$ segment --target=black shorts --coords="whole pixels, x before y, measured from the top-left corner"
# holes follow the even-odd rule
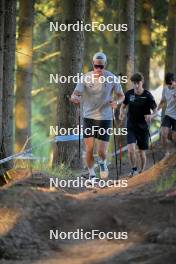
[[[112,127],[112,121],[110,120],[97,120],[86,118],[84,118],[83,121],[83,137],[86,138],[93,137],[103,141],[109,141],[110,135],[108,133],[107,129]]]
[[[143,129],[139,128],[127,127],[127,133],[128,131],[127,138],[127,144],[129,144],[136,143],[140,150],[147,150],[149,146],[149,132],[148,127],[147,127]]]
[[[161,127],[162,126],[163,127],[167,127],[173,129],[171,130],[176,132],[176,120],[166,115],[165,115],[162,121]]]

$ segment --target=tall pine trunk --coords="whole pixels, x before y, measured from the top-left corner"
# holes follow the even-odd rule
[[[33,43],[33,32],[34,10],[34,0],[30,0],[22,1],[24,0],[19,0],[19,22],[17,48],[17,63],[16,86],[16,90],[15,125],[15,140],[16,138],[15,147],[15,151],[18,152],[22,150],[22,149],[26,142],[28,147],[30,147],[31,140],[27,141],[29,137],[30,139],[31,133],[31,101],[32,79],[32,59],[33,51],[32,53]]]
[[[15,55],[16,33],[16,0],[9,0],[5,2],[5,17],[4,30],[4,53],[3,76],[3,112],[2,110],[3,116],[3,126],[2,130],[3,132],[2,136],[3,138],[4,150],[5,156],[10,156],[13,152],[13,111],[14,89],[14,75]],[[8,170],[12,167],[12,162],[9,162],[4,164]]]
[[[4,0],[0,0],[0,147],[2,144],[2,104],[3,88],[3,66],[4,46],[3,48],[4,42],[4,14],[5,12],[4,7],[5,3]]]
[[[126,75],[128,79],[128,83],[126,84],[125,88],[128,89],[131,87],[130,80],[131,75],[134,73],[134,0],[125,1],[123,0],[119,0],[119,23],[122,24],[127,24],[128,26],[128,31],[122,32],[119,33],[118,44],[118,73],[122,75]]]
[[[84,34],[85,38],[84,55],[84,70],[85,72],[89,70],[91,65],[92,65],[92,60],[91,55],[92,57],[91,50],[91,32],[87,31],[86,30]],[[91,8],[92,0],[85,0],[85,23],[91,23]]]
[[[128,82],[124,85],[123,89],[127,90],[131,88],[131,83],[130,78],[131,76],[134,72],[134,61],[135,63],[134,54],[134,43],[135,37],[134,18],[134,14],[135,4],[134,0],[124,1],[126,0],[119,0],[118,5],[119,18],[118,21],[119,24],[127,24],[128,30],[123,32],[122,30],[118,35],[118,49],[117,70],[118,74],[122,75],[127,77]],[[119,107],[116,111],[116,124],[118,128],[120,125],[118,117],[119,113]],[[120,143],[124,145],[125,143],[124,137],[120,142],[118,137],[119,136],[115,136],[119,146]]]
[[[166,57],[165,62],[165,72],[175,72],[176,70],[176,0],[170,0],[169,2],[168,17],[168,21],[167,40]]]
[[[0,0],[0,159],[4,158],[5,157],[4,148],[4,144],[2,138],[2,126],[3,118],[2,114],[3,104],[3,66],[4,48],[4,28],[5,10],[5,2],[4,0]],[[3,177],[4,170],[3,167],[5,166],[1,165],[0,166],[0,185],[4,184],[5,182],[4,178]]]
[[[61,40],[61,44],[60,51],[61,49],[60,66],[61,71],[59,75],[70,76],[68,75],[75,76],[76,74],[81,72],[83,63],[84,39],[84,35],[83,31],[66,31],[62,33]],[[76,117],[77,113],[77,108],[73,104],[69,103],[68,97],[73,91],[75,84],[71,83],[64,83],[59,85],[58,91],[57,108],[57,112],[56,123],[59,128],[70,128],[78,126],[78,121]],[[53,161],[53,165],[64,163],[72,167],[79,167],[78,142],[59,142],[56,147],[54,151]],[[76,1],[68,0],[63,0],[62,2],[63,12],[62,23],[66,24],[70,23],[73,24],[84,19],[85,5],[85,1],[75,0]]]
[[[137,70],[143,73],[145,81],[144,84],[145,89],[149,89],[150,85],[149,78],[150,65],[151,49],[151,31],[152,11],[152,7],[151,0],[137,0],[136,5],[136,15],[137,25],[136,23],[137,29],[137,41],[136,45],[137,55]]]

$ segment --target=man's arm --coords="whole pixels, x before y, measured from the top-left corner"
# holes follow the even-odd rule
[[[162,98],[160,101],[160,103],[158,105],[157,109],[158,111],[163,108],[166,102],[166,100]]]
[[[114,86],[114,90],[113,88],[115,95],[115,96],[117,100],[117,101],[112,100],[111,102],[110,100],[110,104],[112,108],[117,108],[117,105],[122,103],[123,102],[125,98],[122,87],[120,83],[115,83]]]
[[[127,105],[126,105],[123,103],[122,102],[120,109],[119,120],[123,121],[125,117]]]
[[[157,109],[158,111],[164,107],[166,102],[165,93],[165,88],[163,88],[162,95],[162,97],[159,104],[158,105]]]
[[[81,78],[79,82],[77,84],[71,96],[70,101],[71,102],[75,104],[80,104],[81,97],[83,93],[84,89],[84,87],[83,78]]]
[[[80,91],[75,90],[74,91],[71,96],[70,101],[71,102],[75,104],[80,104],[80,100],[81,100],[82,93],[78,92]]]
[[[121,92],[117,92],[115,93],[117,98],[117,104],[121,104],[124,100],[125,98],[125,96],[122,90]]]
[[[125,97],[123,92],[121,93],[115,93],[117,100],[112,100],[111,99],[110,104],[112,108],[117,108],[117,105],[122,103],[124,101]]]
[[[147,93],[148,97],[148,105],[150,110],[152,110],[152,114],[150,114],[144,115],[146,122],[150,123],[152,119],[153,118],[157,115],[158,111],[156,102],[153,96],[150,92]]]
[[[145,119],[147,123],[150,123],[153,117],[154,118],[158,113],[158,111],[157,106],[156,108],[151,111],[153,111],[152,114],[149,115],[145,115]]]

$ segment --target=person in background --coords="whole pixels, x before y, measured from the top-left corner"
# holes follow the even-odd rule
[[[125,99],[120,108],[120,112],[119,119],[123,120],[125,116],[125,112],[128,107],[127,118],[127,136],[128,158],[130,163],[131,169],[129,176],[133,176],[139,173],[144,171],[146,164],[146,155],[145,151],[148,149],[149,141],[149,127],[148,123],[150,123],[152,118],[156,115],[157,110],[157,106],[155,101],[151,93],[143,88],[144,78],[141,73],[136,73],[131,76],[132,89],[128,90],[125,95]],[[139,171],[137,167],[136,148],[136,144],[139,149],[140,160],[141,166]],[[151,114],[151,110],[154,112]]]
[[[163,145],[165,152],[165,156],[167,157],[170,153],[169,154],[168,143],[168,139],[169,131],[172,130],[172,139],[176,144],[176,79],[173,73],[168,72],[165,76],[165,82],[166,86],[164,87],[161,100],[158,106],[158,110],[159,110],[165,106],[165,111],[161,126],[161,141]]]

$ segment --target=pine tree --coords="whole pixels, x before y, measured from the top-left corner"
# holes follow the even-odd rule
[[[134,72],[134,0],[125,1],[123,0],[119,0],[119,9],[118,7],[119,15],[119,24],[127,24],[128,28],[128,31],[123,31],[119,33],[118,42],[118,73],[122,75],[126,75],[128,78],[128,82],[126,85],[126,89],[129,89],[131,85],[130,82],[130,78],[131,76]]]
[[[176,0],[171,0],[169,1],[168,16],[168,21],[167,40],[166,57],[165,64],[165,72],[175,72],[176,68]]]
[[[150,88],[149,77],[150,66],[151,50],[151,31],[152,11],[152,7],[151,0],[137,0],[136,5],[136,15],[137,41],[136,45],[137,57],[137,61],[136,66],[137,70],[143,73],[145,81],[144,84],[145,89],[149,89]]]
[[[1,13],[0,20],[0,146],[2,143],[2,104],[3,88],[3,63],[4,49],[3,44],[4,46],[4,4],[5,6],[4,0],[0,0],[0,15]]]
[[[15,148],[16,152],[21,151],[27,140],[31,135],[31,101],[32,79],[32,62],[33,50],[32,52],[33,44],[33,32],[34,10],[34,1],[30,0],[22,1],[24,0],[19,0],[19,26],[18,30],[17,53],[17,63],[16,86],[16,90],[15,125]],[[30,139],[27,146],[30,147]]]
[[[3,125],[2,129],[3,133],[2,138],[3,136],[4,152],[5,156],[10,156],[13,152],[13,112],[14,90],[14,75],[15,55],[16,33],[16,0],[9,0],[5,2],[5,11],[4,34],[4,50],[3,73],[3,112],[2,110],[3,118]],[[11,168],[13,162],[9,162],[5,164],[7,168]]]
[[[61,37],[61,44],[60,48],[61,52],[60,62],[61,76],[75,76],[76,74],[81,72],[83,63],[84,39],[84,35],[83,31],[64,31]],[[61,83],[58,90],[57,111],[56,123],[59,128],[66,128],[74,127],[78,124],[76,116],[77,108],[73,104],[69,103],[68,96],[70,96],[75,86],[73,83]],[[77,167],[79,165],[78,152],[78,142],[59,142],[54,152],[53,164],[64,163],[73,167]],[[77,0],[73,1],[69,0],[62,1],[63,14],[62,23],[67,25],[68,23],[73,24],[79,21],[84,21],[85,4],[84,0],[81,1]]]

